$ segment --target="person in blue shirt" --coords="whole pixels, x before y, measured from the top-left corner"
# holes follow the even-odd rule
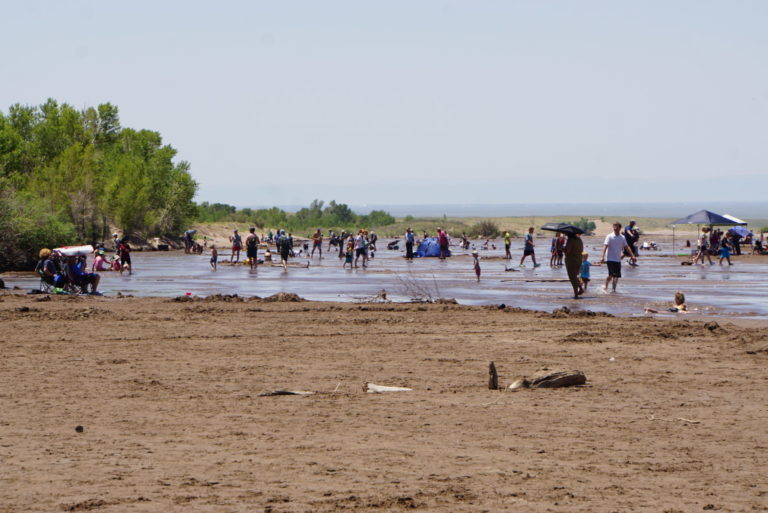
[[[72,284],[81,288],[82,292],[86,294],[100,295],[97,290],[100,279],[99,275],[95,273],[89,273],[85,271],[86,267],[85,256],[79,257],[69,257],[67,270],[68,276]],[[89,290],[89,284],[90,286],[90,293]]]
[[[590,270],[591,264],[588,259],[588,253],[583,251],[582,256],[582,261],[580,269],[580,273],[579,277],[582,284],[582,288],[585,293],[589,284],[590,280]]]

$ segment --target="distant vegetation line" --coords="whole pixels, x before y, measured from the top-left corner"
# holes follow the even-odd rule
[[[520,234],[510,227],[501,226],[492,219],[473,219],[472,221],[446,217],[416,217],[408,215],[399,220],[384,210],[374,210],[367,214],[356,214],[348,205],[331,200],[326,207],[324,201],[315,199],[309,206],[298,209],[294,214],[277,207],[259,209],[243,208],[239,209],[231,204],[202,202],[197,208],[196,222],[201,223],[213,223],[228,222],[254,226],[262,230],[271,229],[285,229],[295,234],[308,236],[317,229],[341,231],[355,231],[361,228],[376,230],[381,236],[401,236],[409,226],[420,236],[424,233],[434,235],[435,227],[441,227],[454,236],[465,234],[470,237],[483,237],[492,238],[500,236],[509,231],[511,236],[516,237]],[[582,217],[569,221],[590,234],[596,227],[595,222]]]

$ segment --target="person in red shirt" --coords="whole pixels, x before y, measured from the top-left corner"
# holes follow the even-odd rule
[[[129,245],[127,241],[124,240],[120,242],[118,252],[120,259],[120,271],[121,275],[126,269],[128,271],[130,276],[132,273],[132,266],[130,254],[131,250]]]
[[[449,255],[449,243],[448,236],[446,232],[440,228],[437,228],[437,241],[439,245],[440,251],[440,259],[443,260]]]

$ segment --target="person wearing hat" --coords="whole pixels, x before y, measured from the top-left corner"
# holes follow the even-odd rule
[[[39,261],[36,267],[36,272],[38,272],[44,282],[56,288],[62,288],[66,282],[66,278],[59,270],[57,263],[57,257],[49,248],[42,248],[39,253]]]
[[[100,271],[107,271],[111,269],[110,265],[105,256],[105,251],[102,249],[98,249],[94,258],[91,268],[91,272]]]

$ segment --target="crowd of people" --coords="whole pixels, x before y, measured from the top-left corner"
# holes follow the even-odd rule
[[[703,227],[700,235],[697,241],[697,248],[692,263],[704,265],[705,258],[711,266],[715,264],[712,260],[712,256],[720,256],[719,263],[721,266],[725,260],[731,266],[731,255],[742,255],[742,244],[752,248],[752,253],[761,254],[764,252],[761,239],[755,239],[751,231],[744,236],[732,230],[724,232],[722,230],[710,227]]]
[[[65,256],[60,252],[45,248],[39,251],[39,260],[35,270],[40,276],[43,283],[55,293],[68,293],[99,294],[98,289],[100,278],[99,274],[87,271],[86,257],[82,255],[76,256]]]
[[[94,246],[81,246],[73,253],[72,248],[62,248],[54,249],[44,248],[40,250],[38,255],[39,259],[34,272],[39,274],[43,288],[55,293],[77,293],[99,295],[98,288],[102,276],[97,273],[111,271],[132,274],[131,247],[127,240],[120,239],[117,233],[113,233],[112,240],[114,255],[109,259],[105,243],[98,243]],[[93,259],[91,265],[90,270],[86,261],[90,255]]]
[[[37,269],[42,282],[56,291],[67,291],[93,294],[97,292],[100,280],[99,272],[112,271],[132,273],[131,246],[114,232],[112,240],[114,256],[109,258],[104,244],[97,244],[92,253],[93,261],[89,269],[86,255],[80,254],[69,256],[60,251],[45,249],[40,251]],[[315,258],[323,259],[324,233],[319,228],[307,239],[296,242],[291,232],[281,229],[258,235],[252,226],[244,240],[236,228],[229,238],[230,247],[229,264],[239,264],[243,249],[246,255],[242,263],[254,270],[261,264],[274,264],[273,253],[279,256],[279,265],[286,271],[291,258],[303,256],[309,261]],[[605,238],[598,264],[607,268],[605,281],[601,288],[605,292],[615,292],[622,274],[622,261],[634,266],[638,265],[640,232],[635,221],[631,219],[625,228],[619,222],[612,224],[612,231]],[[550,267],[565,267],[575,298],[581,298],[590,285],[592,265],[579,232],[557,232],[552,238],[550,246]],[[327,235],[327,254],[336,248],[342,268],[367,268],[376,254],[378,238],[375,232],[360,228],[356,233],[345,231],[336,234],[332,229]],[[745,244],[754,245],[753,252],[763,253],[762,240],[752,240],[752,236],[740,237],[733,233],[705,227],[701,230],[692,264],[702,263],[706,260],[713,264],[712,256],[719,255],[721,266],[725,261],[731,266],[730,254],[741,254],[741,247]],[[450,256],[451,238],[447,231],[438,227],[432,236],[425,231],[422,238],[417,238],[413,229],[409,226],[403,235],[404,259],[411,262],[417,255],[416,248],[424,241],[429,239],[436,257],[443,260]],[[183,235],[185,253],[200,253],[210,249],[210,265],[214,272],[218,268],[219,252],[215,244],[209,247],[207,236],[202,245],[195,239],[195,230],[187,230]],[[472,264],[477,280],[481,277],[480,254],[478,250],[496,249],[490,240],[476,246],[463,233],[457,242],[460,249],[471,250]],[[519,267],[524,267],[529,257],[535,269],[541,265],[537,260],[535,230],[531,226],[524,235]],[[510,231],[503,233],[504,259],[512,259]],[[400,238],[386,243],[387,249],[399,251]],[[262,259],[258,254],[263,247]],[[657,245],[647,244],[648,249]]]
[[[288,268],[289,259],[302,256],[312,260],[317,252],[318,259],[323,259],[323,249],[324,237],[321,229],[317,229],[312,235],[310,240],[301,243],[301,247],[297,248],[292,233],[282,229],[267,232],[260,237],[256,234],[255,227],[251,227],[244,243],[237,229],[229,238],[231,245],[231,254],[229,262],[234,265],[240,262],[240,253],[245,245],[246,251],[246,257],[244,261],[254,269],[257,265],[274,262],[270,246],[273,245],[280,258],[280,264],[284,269]],[[331,229],[328,235],[328,246],[325,252],[331,252],[334,247],[338,248],[338,258],[343,261],[343,268],[348,265],[352,268],[362,267],[366,268],[370,259],[374,258],[377,247],[378,236],[375,232],[364,229],[360,229],[356,234],[345,231],[337,234]],[[260,247],[264,249],[264,259],[259,259],[258,252]],[[211,267],[216,268],[216,257],[212,256]],[[212,252],[216,250],[215,245],[211,247]],[[411,251],[413,247],[413,240],[410,245]],[[309,246],[310,241],[312,245],[311,250]]]

